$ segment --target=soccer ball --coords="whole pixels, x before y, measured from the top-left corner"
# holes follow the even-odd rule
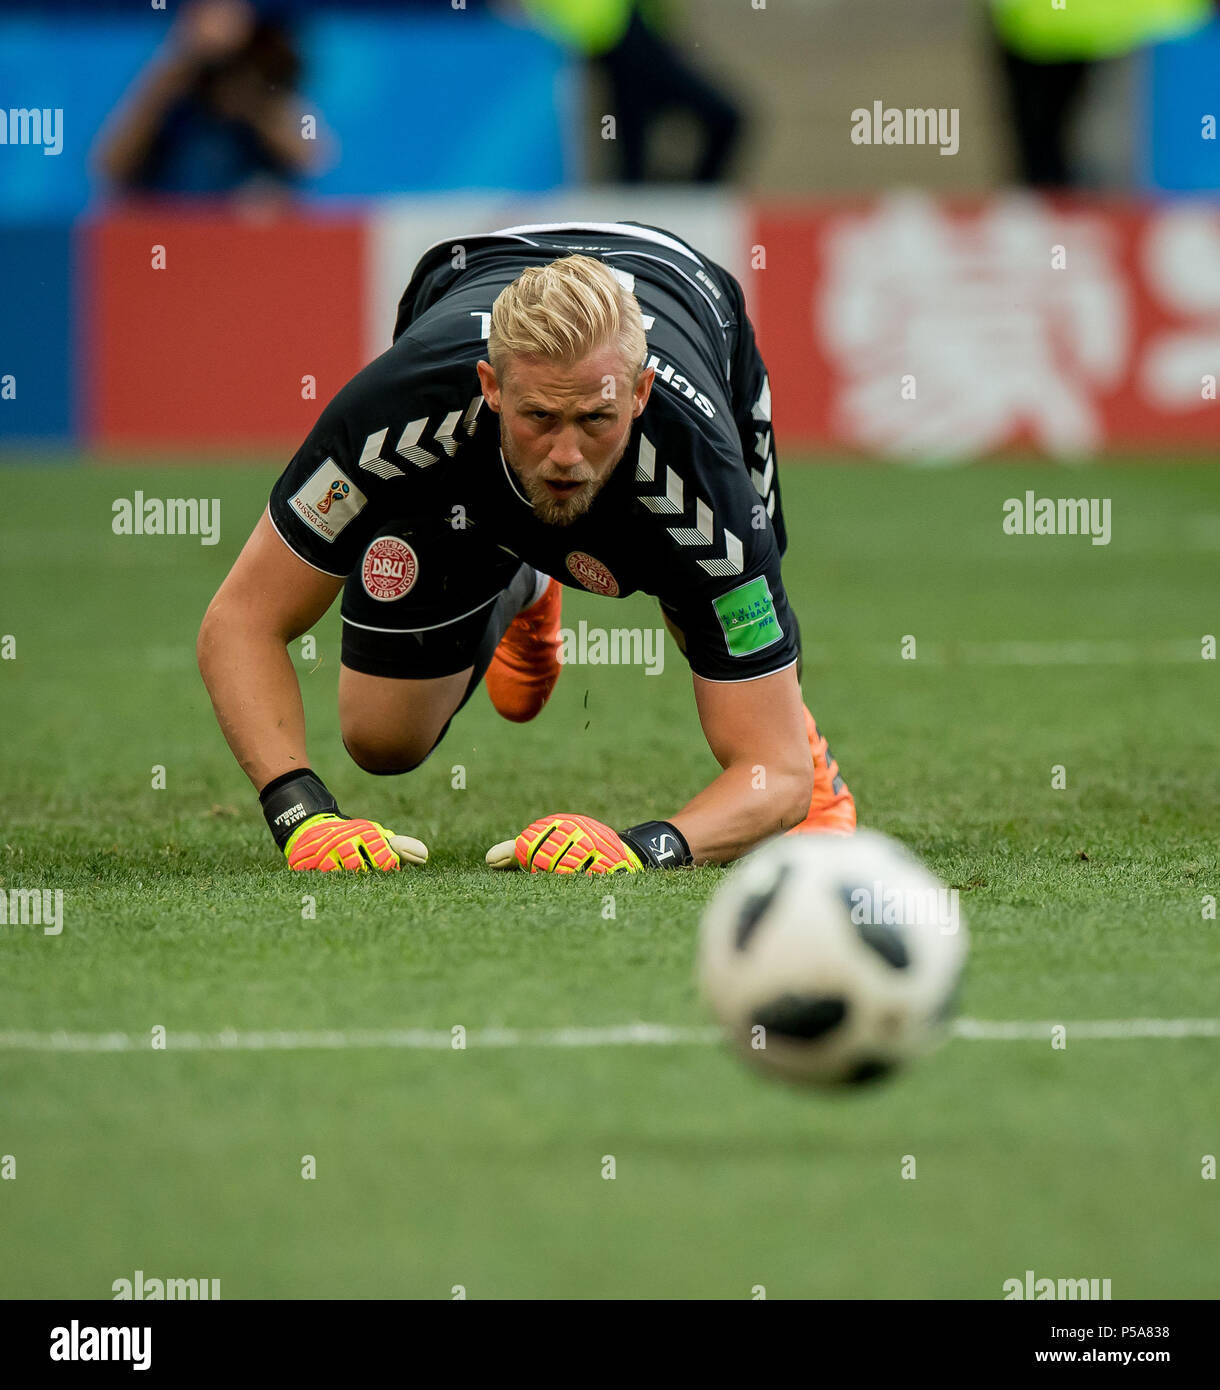
[[[874,831],[859,831],[852,836],[810,834],[772,839],[740,861],[728,874],[707,906],[700,929],[699,971],[702,992],[730,1038],[750,1062],[765,1071],[788,1081],[831,1085],[876,1079],[933,1046],[942,1037],[966,953],[966,931],[958,911],[956,890],[946,889],[904,846]]]

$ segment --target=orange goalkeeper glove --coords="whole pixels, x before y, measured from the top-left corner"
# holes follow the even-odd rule
[[[290,867],[295,870],[396,870],[405,863],[420,864],[426,862],[427,850],[418,840],[393,834],[380,824],[366,819],[350,819],[323,813],[311,817],[296,829],[283,849]]]
[[[643,867],[642,862],[613,829],[590,817],[566,813],[557,813],[537,819],[513,840],[503,842],[487,852],[486,861],[491,867],[510,869],[521,867],[530,872],[571,873],[594,873],[639,872]]]
[[[506,869],[523,868],[531,872],[572,873],[636,873],[647,867],[687,866],[693,862],[686,841],[676,827],[666,822],[650,822],[619,832],[590,817],[568,813],[557,813],[537,819],[514,839],[494,846],[486,855],[486,862],[493,868]]]
[[[312,771],[305,769],[271,781],[259,795],[268,824],[292,870],[395,870],[407,864],[422,865],[428,858],[427,848],[415,838],[395,835],[376,821],[342,816],[333,797]]]

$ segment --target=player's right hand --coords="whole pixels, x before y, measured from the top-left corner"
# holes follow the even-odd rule
[[[406,864],[421,865],[428,859],[428,849],[419,841],[410,837],[395,835],[380,824],[366,819],[346,818],[336,814],[320,813],[312,816],[296,828],[284,846],[284,853],[292,870],[338,870],[363,871],[375,869],[386,871],[396,870]]]
[[[488,866],[498,869],[514,869],[518,866],[532,873],[546,872],[555,874],[637,872],[643,869],[642,861],[611,827],[591,817],[566,813],[557,813],[537,819],[513,840],[494,845],[485,856]]]

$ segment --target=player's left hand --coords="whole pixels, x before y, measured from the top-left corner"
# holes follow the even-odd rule
[[[291,868],[298,871],[373,870],[392,871],[406,866],[427,863],[428,850],[419,840],[395,834],[379,823],[361,818],[346,818],[337,814],[321,813],[310,817],[296,828],[284,847],[284,853]]]
[[[573,873],[595,873],[638,872],[644,867],[640,859],[612,828],[590,817],[567,813],[556,813],[536,820],[512,840],[503,841],[487,852],[486,861],[493,868],[506,869],[522,868],[530,872]]]

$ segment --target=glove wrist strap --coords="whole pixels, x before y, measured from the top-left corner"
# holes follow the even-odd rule
[[[297,827],[306,820],[319,813],[341,815],[333,796],[318,777],[309,768],[284,774],[268,783],[258,794],[265,818],[278,847],[283,850]]]
[[[674,824],[663,821],[648,821],[618,832],[620,837],[636,854],[647,868],[674,868],[693,866],[693,857],[685,838]]]

